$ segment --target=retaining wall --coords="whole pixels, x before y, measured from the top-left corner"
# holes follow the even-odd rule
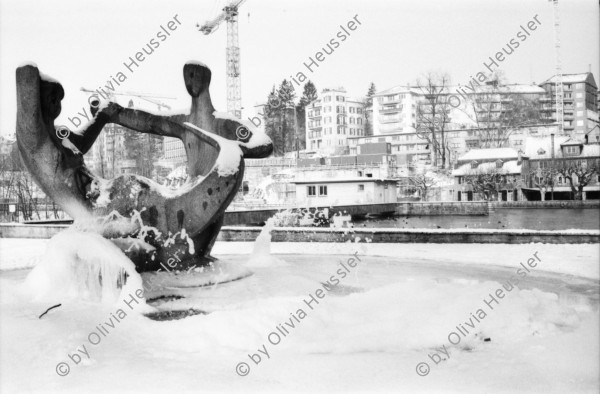
[[[272,230],[272,242],[352,242],[397,243],[494,243],[511,244],[536,243],[567,244],[600,243],[600,230],[560,230],[546,231],[524,230],[466,229],[391,229],[387,228],[349,229],[283,227]],[[0,224],[0,238],[49,238],[68,227],[64,225],[12,225]],[[261,232],[262,227],[239,227],[227,226],[222,228],[218,241],[242,241],[247,242],[254,241]]]
[[[591,209],[595,208],[596,209],[600,208],[600,200],[582,200],[578,201],[572,200],[552,200],[550,201],[510,201],[490,202],[491,206],[495,209],[525,208],[538,209]]]
[[[563,231],[507,230],[469,229],[465,230],[431,229],[385,229],[381,228],[361,229],[302,228],[276,228],[271,232],[273,242],[358,242],[387,243],[494,243],[511,244],[536,243],[568,244],[591,243],[600,243],[600,230],[567,230]],[[262,229],[255,227],[223,227],[218,240],[223,241],[254,241]]]
[[[39,225],[19,224],[11,223],[9,224],[0,224],[0,238],[39,238],[46,239],[50,238],[59,232],[69,227],[69,225],[59,224],[49,224]]]
[[[481,216],[489,215],[488,202],[482,201],[480,202],[402,202],[397,204],[396,213],[400,215],[415,216],[457,215],[464,216],[466,215]]]

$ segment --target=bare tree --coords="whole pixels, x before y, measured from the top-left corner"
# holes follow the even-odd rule
[[[546,168],[538,168],[530,172],[530,178],[533,185],[539,189],[541,197],[541,201],[545,201],[545,196],[549,189],[553,189],[554,187],[555,179],[558,173],[558,171],[552,167],[548,167]]]
[[[490,168],[485,170],[481,169],[478,169],[469,174],[464,176],[465,183],[471,185],[473,189],[473,192],[483,195],[486,201],[497,201],[499,193],[502,188],[506,183],[506,176],[505,172],[497,168]]]
[[[558,173],[568,180],[575,200],[582,200],[583,192],[584,187],[588,185],[592,179],[593,175],[598,173],[598,159],[593,164],[589,164],[585,161],[574,161],[563,166],[562,168],[558,169]]]
[[[419,191],[422,201],[426,201],[428,196],[429,190],[437,184],[437,180],[435,178],[428,176],[424,174],[420,174],[409,178],[409,182],[411,186],[412,186]]]
[[[540,101],[534,94],[520,93],[502,84],[503,76],[497,73],[490,76],[489,81],[486,85],[474,88],[465,107],[461,108],[465,114],[478,128],[479,148],[493,148],[506,147],[510,138],[520,126],[527,124],[540,123],[545,121],[542,114]]]
[[[440,168],[444,169],[446,165],[446,154],[450,152],[449,145],[446,135],[446,130],[450,121],[450,115],[451,107],[448,100],[449,92],[450,77],[446,74],[440,74],[428,73],[424,81],[418,80],[417,86],[424,98],[418,103],[417,110],[417,125],[416,132],[418,137],[427,141],[430,147],[432,154],[433,167],[438,167],[438,157],[441,159]]]

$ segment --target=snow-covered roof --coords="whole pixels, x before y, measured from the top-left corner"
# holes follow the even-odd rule
[[[569,139],[562,143],[561,142],[561,146],[565,146],[570,145],[568,146],[579,145],[584,145],[584,142],[580,140],[571,138],[569,138]]]
[[[471,163],[467,163],[460,166],[452,172],[452,176],[459,176],[472,175],[484,173],[490,173],[497,172],[503,174],[521,174],[521,166],[517,160],[511,160],[503,163],[502,169],[497,169],[496,162],[488,162],[479,164],[476,168],[472,168]]]
[[[525,155],[531,159],[544,159],[552,157],[552,148],[551,138],[547,137],[529,137],[525,139]],[[555,136],[554,151],[556,157],[561,157],[561,150],[560,145],[565,142],[570,138],[566,136]]]
[[[475,94],[546,94],[545,90],[539,86],[526,84],[512,84],[502,85],[495,87],[491,85],[484,84],[480,85],[473,84],[473,86],[469,85],[454,85],[448,86],[443,93],[450,95],[460,91],[468,95]],[[402,93],[411,93],[417,95],[424,95],[424,91],[418,87],[402,85],[398,85],[383,91],[378,92],[373,96],[383,96]]]
[[[525,139],[525,155],[530,159],[548,159],[552,158],[552,147],[551,137],[529,137]],[[593,144],[585,145],[581,141],[573,140],[567,136],[555,136],[554,147],[554,158],[563,158],[561,146],[570,145],[583,145],[583,149],[581,153],[578,157],[600,157],[600,145]]]
[[[496,87],[487,84],[481,85],[474,85],[472,90],[470,85],[451,86],[448,88],[451,94],[460,90],[468,95],[473,94],[546,94],[545,90],[539,86],[524,84],[514,84],[500,85]]]
[[[588,77],[591,73],[587,72],[586,73],[568,74],[562,74],[562,83],[575,83],[586,82],[586,81]],[[556,75],[555,75],[543,82],[541,85],[548,83],[556,83],[557,77]],[[593,79],[593,74],[592,76],[592,81]]]
[[[374,96],[382,96],[396,94],[401,93],[405,93],[422,94],[421,90],[419,89],[420,88],[403,85],[398,85],[391,88],[381,91],[375,93]]]
[[[488,149],[473,149],[468,152],[457,160],[460,162],[479,160],[495,160],[500,159],[504,160],[509,159],[518,159],[518,152],[511,148],[490,148]]]
[[[600,157],[600,145],[595,144],[591,144],[589,145],[584,145],[583,148],[582,155],[580,156],[587,157]]]
[[[517,160],[512,160],[503,163],[502,169],[497,169],[495,162],[490,162],[479,164],[476,168],[472,168],[471,163],[464,164],[459,167],[452,172],[452,176],[460,176],[477,174],[482,173],[491,173],[496,171],[502,174],[520,174],[521,170],[521,165],[517,164]]]

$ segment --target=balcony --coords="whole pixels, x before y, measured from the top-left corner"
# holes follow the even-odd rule
[[[381,105],[390,104],[399,103],[402,101],[399,97],[395,97],[397,98],[391,99],[378,100],[378,103]]]
[[[379,127],[379,132],[383,134],[389,134],[403,131],[403,127],[401,125],[397,124],[388,124],[387,126],[383,126]]]
[[[390,116],[386,117],[380,116],[378,119],[380,123],[384,124],[395,123],[401,122],[403,120],[401,116]]]
[[[321,118],[321,113],[319,112],[317,113],[312,114],[314,115],[309,115],[309,118]]]
[[[379,108],[379,112],[383,114],[392,113],[396,113],[402,111],[402,106],[396,106],[398,105],[394,106],[390,106],[386,107],[387,106],[382,106]]]

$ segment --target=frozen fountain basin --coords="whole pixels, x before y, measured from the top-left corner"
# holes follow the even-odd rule
[[[105,326],[116,309],[88,303],[67,303],[38,320],[38,315],[51,305],[27,302],[17,292],[29,269],[4,270],[0,274],[0,300],[1,332],[0,373],[13,378],[1,380],[0,391],[30,390],[36,392],[95,392],[144,390],[148,392],[201,390],[281,392],[285,390],[304,392],[359,391],[446,392],[500,392],[504,391],[595,392],[598,384],[598,245],[469,245],[469,254],[464,253],[466,245],[271,244],[278,264],[254,264],[248,268],[253,274],[237,281],[201,287],[164,286],[147,293],[149,299],[165,296],[152,303],[161,310],[195,308],[207,313],[176,320],[156,322],[132,311],[113,328]],[[485,303],[536,250],[542,262],[490,309]],[[247,266],[252,243],[216,243],[215,252],[219,258],[237,267]],[[88,335],[100,325],[110,332],[96,345],[88,344]],[[436,364],[429,356],[445,345],[450,357]],[[76,364],[69,358],[86,343],[89,355]],[[57,375],[55,368],[59,362],[70,363],[70,374],[64,378]],[[417,376],[416,366],[423,361],[431,365],[428,376]],[[26,266],[15,249],[10,261],[13,268]],[[461,328],[461,341],[456,346],[449,343],[449,334]],[[250,367],[247,376],[240,376],[236,368],[243,361]],[[3,252],[11,249],[18,240],[0,240]],[[36,260],[30,248],[23,254],[28,263]],[[478,322],[472,319],[480,308],[487,314]],[[338,275],[339,285],[326,286],[332,275]],[[344,278],[337,274],[343,263],[349,270]],[[347,265],[353,255],[360,259],[353,268]]]

